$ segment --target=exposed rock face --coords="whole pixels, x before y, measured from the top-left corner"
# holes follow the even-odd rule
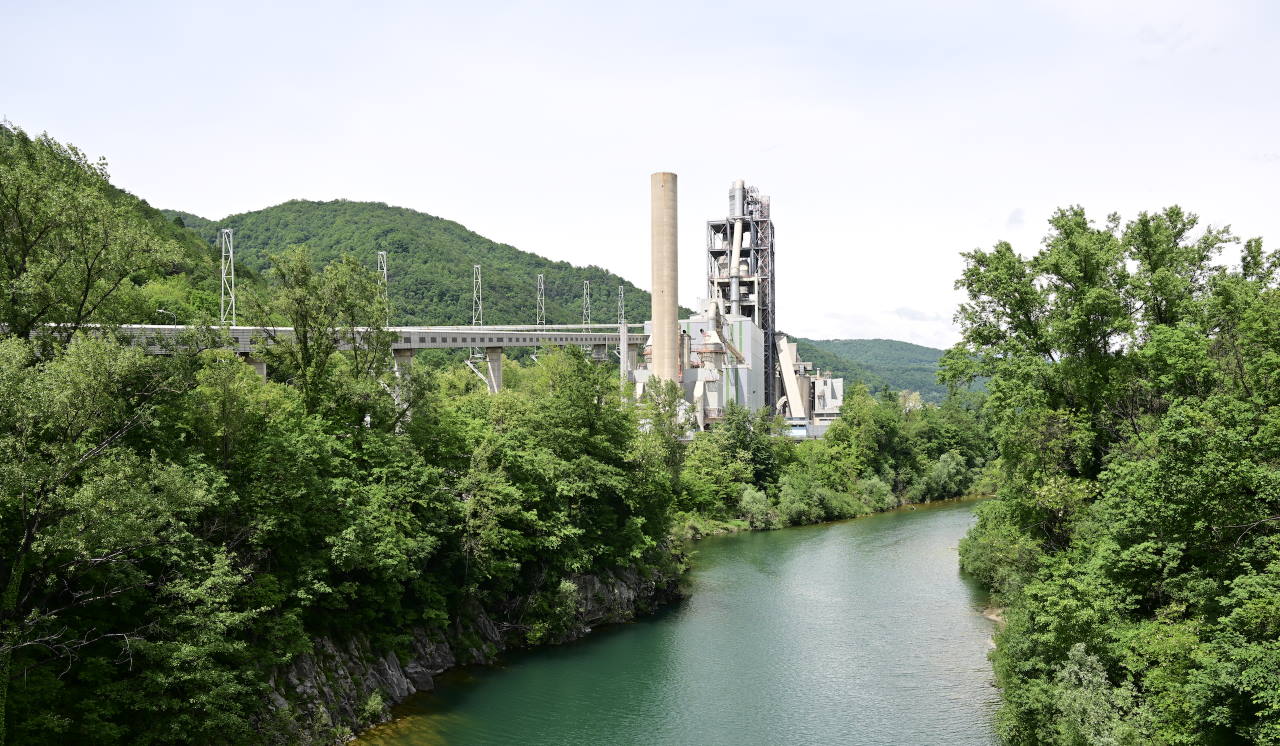
[[[578,589],[576,624],[567,639],[575,639],[591,631],[592,627],[602,624],[630,621],[638,614],[649,613],[678,597],[674,584],[670,578],[645,578],[632,568],[612,574],[600,577],[591,575],[578,575],[570,579]]]
[[[314,639],[313,650],[271,673],[270,719],[284,741],[306,743],[341,743],[361,728],[388,719],[389,706],[416,692],[433,690],[435,675],[459,665],[491,663],[501,651],[522,646],[525,640],[514,625],[506,636],[484,610],[476,608],[459,629],[439,630],[412,629],[410,649],[404,658],[392,651],[375,651],[362,635],[341,643],[325,638]],[[629,621],[679,597],[674,577],[645,577],[637,571],[627,570],[603,576],[579,575],[570,579],[577,588],[576,613],[566,632],[552,642],[564,642],[582,637],[597,625]]]

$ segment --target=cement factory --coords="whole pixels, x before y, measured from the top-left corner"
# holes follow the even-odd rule
[[[606,361],[609,347],[617,349],[621,385],[634,384],[637,397],[658,380],[672,381],[682,389],[690,420],[699,431],[715,426],[731,402],[753,411],[767,407],[784,418],[787,435],[799,439],[820,437],[838,415],[843,401],[843,379],[827,377],[798,358],[796,345],[775,329],[775,234],[768,197],[738,180],[730,188],[727,215],[707,222],[707,295],[692,316],[680,320],[678,299],[677,177],[670,172],[651,175],[652,318],[642,324],[625,321],[621,302],[617,324],[590,323],[590,283],[584,283],[583,325],[545,325],[543,276],[539,275],[536,325],[484,325],[479,264],[474,267],[472,324],[468,326],[390,326],[396,337],[391,346],[397,376],[408,367],[419,349],[471,349],[467,364],[493,393],[502,389],[502,362],[506,348],[577,345],[589,350],[596,361]],[[255,357],[256,345],[293,333],[291,328],[236,325],[234,241],[231,228],[219,233],[222,261],[221,321],[234,350],[265,377],[267,365]],[[155,354],[166,354],[191,327],[180,325],[124,325],[123,332]],[[385,293],[387,271],[385,253],[379,252],[379,268]]]
[[[796,438],[819,438],[838,415],[843,401],[843,379],[826,377],[798,358],[795,344],[775,329],[775,234],[768,197],[739,180],[730,187],[727,216],[707,222],[707,294],[694,316],[679,320],[678,292],[677,177],[672,173],[656,173],[651,176],[652,319],[645,324],[644,366],[636,364],[628,373],[639,394],[657,379],[679,384],[699,430],[714,426],[730,401],[754,411],[767,406],[783,416],[789,436]],[[627,378],[628,359],[624,353],[623,374]],[[624,340],[619,349],[628,349]]]

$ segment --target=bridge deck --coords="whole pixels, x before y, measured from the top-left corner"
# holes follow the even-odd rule
[[[415,326],[389,327],[385,330],[396,335],[392,350],[480,348],[491,347],[524,347],[574,345],[618,345],[620,337],[617,325],[591,325],[587,332],[569,330],[583,327],[553,327],[543,331],[511,326],[480,326],[472,327],[450,326]],[[123,325],[120,332],[128,336],[158,348],[166,343],[176,343],[184,333],[200,328],[186,325]],[[222,326],[233,339],[232,349],[244,353],[251,353],[254,342],[273,337],[292,335],[292,327]],[[632,345],[642,344],[645,338],[642,332],[628,333],[628,343]]]

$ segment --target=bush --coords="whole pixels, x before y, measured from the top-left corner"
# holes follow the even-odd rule
[[[766,493],[749,485],[743,491],[739,503],[740,512],[753,529],[770,529],[777,528],[782,525],[778,511]]]
[[[782,481],[778,506],[778,511],[785,525],[799,525],[819,522],[825,518],[825,509],[819,496],[820,488],[805,489],[802,481],[787,475]]]
[[[872,512],[855,494],[823,488],[818,488],[817,495],[823,506],[828,519],[832,520],[852,518]]]
[[[532,607],[533,620],[526,634],[526,638],[529,644],[534,645],[557,641],[563,638],[576,622],[578,598],[578,586],[568,579],[562,579],[556,588],[539,593]]]
[[[872,512],[896,508],[899,504],[888,484],[878,477],[872,476],[859,480],[856,487],[858,499],[865,505],[868,511]]]
[[[369,695],[360,708],[359,716],[362,721],[368,723],[376,722],[382,715],[385,708],[384,700],[380,691],[376,689],[369,694]]]
[[[923,496],[925,500],[950,498],[962,494],[971,482],[972,477],[965,463],[964,456],[957,451],[951,450],[944,453],[928,467],[924,475]]]

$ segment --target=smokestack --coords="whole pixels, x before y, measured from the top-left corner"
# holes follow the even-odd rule
[[[676,174],[660,172],[651,175],[651,230],[653,351],[653,377],[678,382],[678,341],[679,337],[677,292],[678,278],[677,197]]]

